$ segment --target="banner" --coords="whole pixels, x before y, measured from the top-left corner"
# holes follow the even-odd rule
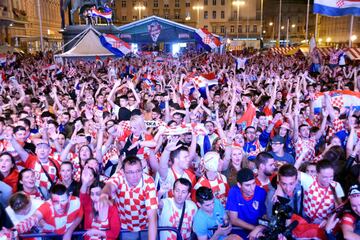
[[[360,0],[314,0],[313,12],[317,14],[320,14],[328,16],[342,16],[349,15],[360,16]]]
[[[162,28],[160,24],[156,22],[154,22],[149,25],[148,26],[148,32],[149,32],[151,37],[154,43],[155,42],[156,42],[161,32],[161,28]]]
[[[351,107],[351,106],[357,110],[360,110],[360,93],[348,90],[338,90],[334,91],[326,92],[330,95],[331,99],[331,103],[333,107],[338,107],[339,109],[343,108],[347,108]],[[314,113],[317,114],[321,113],[321,111],[323,104],[324,98],[324,94],[323,92],[315,95],[315,98],[313,104],[314,109]]]
[[[107,49],[114,54],[119,57],[121,57],[131,52],[131,46],[127,43],[122,40],[111,34],[104,34],[100,36],[100,41],[103,46]]]

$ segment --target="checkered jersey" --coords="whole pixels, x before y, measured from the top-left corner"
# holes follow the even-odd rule
[[[82,218],[83,212],[82,206],[81,206],[79,198],[70,195],[70,200],[68,210],[64,215],[59,215],[55,212],[53,204],[50,200],[44,203],[40,206],[38,210],[42,214],[44,222],[43,229],[44,232],[54,232],[57,234],[64,234],[69,228],[76,219],[77,217]]]
[[[44,168],[54,183],[57,181],[57,172],[56,168],[60,170],[60,162],[56,159],[52,159],[52,161],[49,160],[47,163],[42,163],[43,168],[42,168],[40,163],[39,160],[36,155],[29,154],[28,158],[25,162],[25,167],[31,169],[35,172],[36,183],[35,184],[36,186],[43,187],[49,190],[51,186],[51,183],[45,173],[43,169]]]
[[[122,228],[131,231],[139,231],[146,228],[148,223],[147,210],[156,210],[158,207],[158,202],[157,195],[153,178],[147,174],[143,174],[142,178],[139,183],[136,187],[132,188],[128,185],[126,180],[122,173],[117,172],[107,181],[113,184],[116,188],[116,192],[115,202],[118,209]]]
[[[196,200],[196,190],[202,186],[210,188],[212,190],[215,197],[220,200],[221,204],[224,206],[226,205],[227,197],[229,190],[229,185],[225,176],[219,173],[217,173],[217,175],[216,179],[211,181],[205,176],[204,175],[198,180],[193,189],[192,198],[194,200]]]
[[[304,189],[304,198],[303,202],[304,206],[304,213],[311,219],[313,223],[319,224],[322,220],[328,219],[326,218],[331,214],[335,207],[335,195],[331,188],[332,187],[324,188],[319,186],[317,178],[303,173],[300,174],[301,183]],[[334,188],[336,192],[336,197],[340,198],[344,196],[344,193],[339,183],[333,181],[331,184]]]
[[[176,206],[173,198],[166,198],[161,200],[163,203],[163,207],[159,216],[159,226],[167,226],[177,228],[179,224],[182,211],[182,208],[180,209]],[[181,230],[182,239],[190,239],[192,227],[193,218],[197,210],[196,204],[190,200],[186,200],[185,206],[185,210]],[[161,233],[160,234],[160,239],[165,240],[176,240],[176,234],[171,231],[166,231]]]
[[[336,119],[332,122],[332,126],[329,127],[328,132],[326,138],[326,140],[328,140],[338,132],[344,130],[345,128],[345,121],[340,119]]]
[[[315,157],[315,148],[316,142],[315,138],[310,138],[306,139],[299,137],[295,145],[296,161],[304,150],[305,149],[309,149],[309,150],[303,161],[306,162],[312,161]]]
[[[108,218],[104,221],[102,221],[93,219],[91,226],[91,229],[98,229],[96,230],[105,229],[109,229],[110,227],[109,223]],[[88,237],[90,238],[86,238],[89,240],[99,240],[103,239],[103,238],[96,235],[92,236]]]
[[[194,173],[191,170],[187,169],[184,171],[182,175],[179,174],[175,172],[176,171],[172,168],[170,168],[169,167],[167,176],[165,180],[162,180],[159,174],[159,172],[157,172],[155,178],[155,182],[158,190],[159,188],[160,190],[161,184],[167,183],[171,186],[174,186],[173,185],[178,178],[184,178],[188,180],[192,183],[192,186],[195,186],[196,182],[196,177]],[[173,197],[173,194],[172,187],[171,188],[168,192],[164,194],[164,197]]]

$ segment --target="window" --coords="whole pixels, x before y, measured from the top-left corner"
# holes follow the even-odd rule
[[[126,7],[126,1],[122,1],[122,5],[120,6],[125,7]]]
[[[132,4],[133,6],[133,8],[136,4],[137,3],[136,0],[133,0]]]
[[[186,2],[185,5],[186,7],[190,7],[190,2]]]
[[[246,32],[250,32],[250,25],[246,25]]]
[[[165,19],[169,19],[170,14],[170,10],[168,9],[164,9],[164,17]]]
[[[204,5],[208,5],[208,0],[204,0]]]
[[[242,33],[242,25],[239,25],[238,28],[238,33]]]
[[[154,0],[153,6],[154,8],[158,8],[158,0]]]
[[[179,0],[175,0],[175,8],[179,8],[180,6],[180,1]]]
[[[153,9],[153,15],[158,16],[159,14],[159,10],[157,9]]]
[[[221,26],[220,28],[220,32],[223,33],[225,33],[225,26]]]
[[[234,25],[231,25],[230,28],[230,32],[233,33],[235,32]]]
[[[133,21],[136,21],[138,18],[138,16],[133,16]]]
[[[216,19],[216,11],[213,11],[212,14],[212,18],[215,19]]]
[[[257,30],[257,25],[253,25],[253,32],[255,32],[256,34]]]
[[[212,32],[215,33],[216,33],[216,26],[213,26],[212,28]]]
[[[233,19],[237,19],[237,11],[233,11],[232,15],[233,17]]]
[[[221,0],[221,5],[225,5],[225,0]]]
[[[127,21],[127,16],[122,16],[122,21]]]
[[[169,4],[168,3],[164,3],[164,8],[169,8]]]
[[[208,11],[204,11],[204,19],[208,19]]]
[[[225,17],[225,12],[223,11],[221,11],[221,19],[224,19]]]
[[[216,4],[216,0],[213,0],[213,4],[215,7]]]
[[[208,25],[204,25],[204,28],[207,29],[208,29]]]
[[[176,19],[180,19],[180,10],[175,10],[174,15],[175,20]]]

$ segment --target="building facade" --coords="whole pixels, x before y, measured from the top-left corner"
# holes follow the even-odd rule
[[[128,0],[123,0],[119,1],[115,1],[115,5],[114,9],[115,13],[115,24],[120,25],[126,24],[139,19],[154,15],[180,23],[199,28],[203,27],[214,33],[224,37],[235,38],[258,38],[260,34],[261,4],[261,0],[198,0],[150,0],[146,1]],[[232,2],[243,2],[239,7]]]
[[[40,17],[39,13],[41,14],[42,22],[42,31],[44,42],[44,49],[53,48],[51,49],[56,49],[60,47],[62,42],[62,38],[59,32],[61,26],[60,7],[60,0],[2,0],[0,3],[0,31],[1,35],[0,40],[0,44],[8,44],[25,50],[32,51],[40,50]]]

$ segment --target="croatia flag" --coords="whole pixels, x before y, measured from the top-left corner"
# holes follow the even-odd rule
[[[56,64],[49,64],[45,66],[41,69],[44,70],[54,70],[58,67],[57,66]]]
[[[358,92],[351,91],[347,90],[335,90],[337,91],[332,91],[328,92],[331,98],[331,103],[333,107],[336,107],[340,109],[343,108],[348,108],[352,106],[354,108],[358,111],[360,110],[360,93]],[[314,109],[314,113],[317,114],[321,113],[322,105],[323,107],[324,97],[324,93],[319,93],[315,95],[315,98],[313,104]]]
[[[211,51],[211,50],[220,46],[221,45],[221,41],[206,29],[204,28],[202,28],[195,31],[195,38],[207,51]]]
[[[360,16],[360,0],[314,0],[314,13],[316,13],[329,16],[342,16],[349,15]]]
[[[0,65],[4,67],[6,65],[6,61],[7,61],[6,55],[2,55],[4,54],[0,55]]]
[[[127,43],[122,40],[111,34],[104,34],[100,36],[100,38],[101,44],[107,49],[114,54],[119,57],[122,57],[127,54],[131,52],[131,46]]]
[[[206,90],[206,85],[208,85],[210,89],[213,86],[218,85],[218,80],[215,74],[216,73],[209,73],[207,74],[202,74],[198,76],[196,76],[192,78],[191,79],[203,98],[206,99],[207,99]]]
[[[113,20],[112,19],[112,11],[106,12],[102,12],[98,10],[95,7],[91,9],[92,18],[93,17],[100,17],[105,19],[109,21]]]

